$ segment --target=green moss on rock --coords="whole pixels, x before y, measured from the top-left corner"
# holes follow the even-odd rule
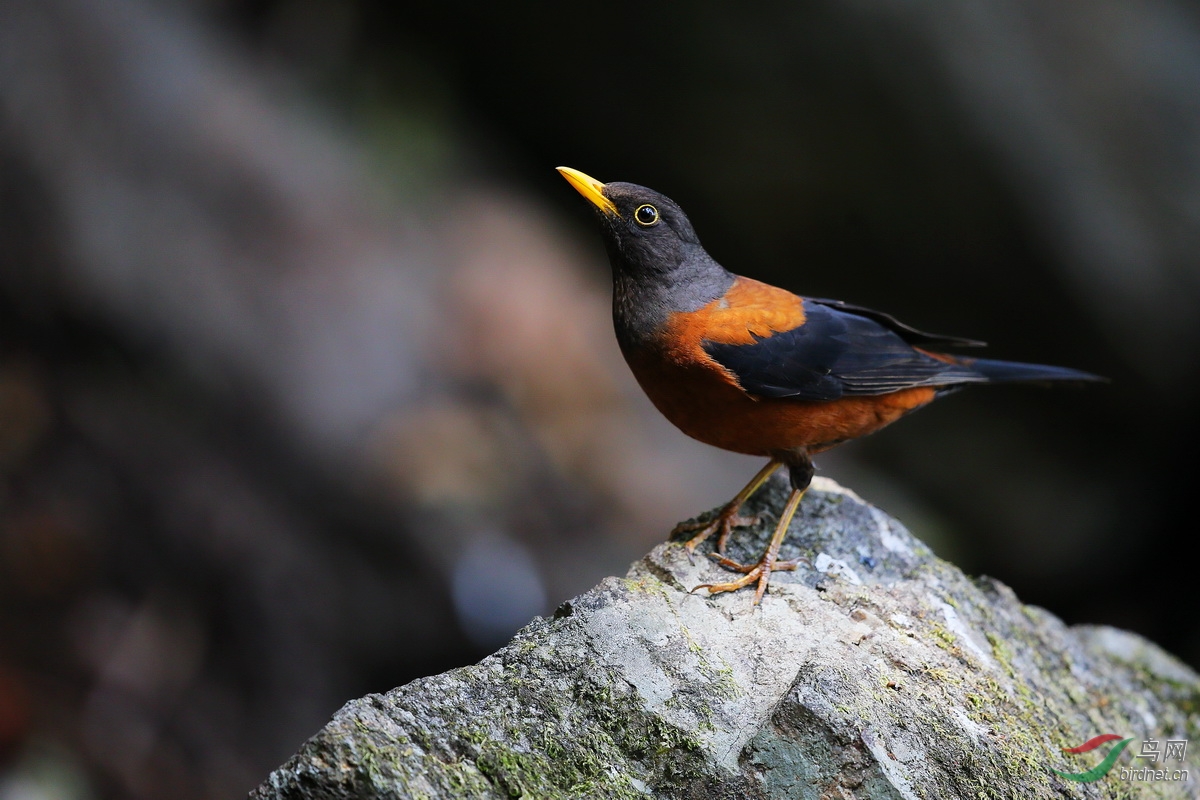
[[[971,579],[931,554],[896,523],[828,481],[818,481],[797,516],[784,557],[827,555],[850,570],[834,575],[807,569],[777,574],[760,609],[751,609],[748,591],[709,598],[686,589],[723,576],[705,558],[692,565],[678,545],[661,545],[622,580],[610,579],[561,607],[552,620],[535,620],[500,651],[482,662],[352,702],[255,792],[255,798],[709,798],[1158,798],[1200,796],[1200,677],[1136,635],[1100,628],[1070,628],[1044,610],[1023,606],[1008,588],[990,578]],[[1121,781],[1112,775],[1092,784],[1069,782],[1052,770],[1085,770],[1098,760],[1061,752],[1103,731],[1143,738],[1187,738],[1190,785]],[[773,484],[756,501],[767,522],[739,533],[738,548],[763,547],[787,487]]]

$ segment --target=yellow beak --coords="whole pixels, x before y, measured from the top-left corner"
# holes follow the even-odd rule
[[[614,203],[603,195],[604,184],[577,170],[567,167],[558,167],[557,169],[570,184],[582,195],[606,214],[620,216]]]

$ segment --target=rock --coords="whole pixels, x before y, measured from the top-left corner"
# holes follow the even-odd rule
[[[831,481],[816,479],[781,553],[784,558],[807,557],[812,565],[776,575],[760,608],[752,609],[750,591],[708,597],[689,588],[727,575],[704,558],[691,565],[679,544],[659,545],[622,579],[611,578],[521,630],[508,645],[484,661],[351,702],[250,796],[257,798],[638,798],[969,798],[1196,797],[1200,788],[1200,675],[1134,634],[1098,627],[1070,627],[1043,609],[1022,605],[1009,588],[991,578],[972,579],[934,555],[898,522]],[[786,491],[782,481],[772,481],[758,502],[767,520],[731,539],[732,556],[749,561],[761,551]],[[1108,774],[1091,784],[1068,780],[1053,771],[1079,773],[1097,766],[1117,742],[1075,756],[1061,752],[1106,732],[1134,738]],[[1137,756],[1148,739],[1186,741],[1184,759],[1152,762]],[[1167,780],[1134,780],[1127,771],[1144,767],[1166,770]]]

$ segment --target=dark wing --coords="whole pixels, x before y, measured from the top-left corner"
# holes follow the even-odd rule
[[[986,343],[982,341],[925,332],[912,327],[885,313],[837,300],[818,298],[804,298],[807,307],[814,303],[850,313],[876,321],[900,335],[905,341],[915,345],[930,345],[938,347],[985,347]]]
[[[943,362],[915,349],[912,344],[961,344],[971,341],[926,334],[894,321],[890,316],[831,301],[804,298],[805,323],[794,329],[754,339],[754,343],[742,345],[703,341],[704,351],[736,377],[745,392],[764,397],[828,401],[845,396],[885,394],[912,387],[946,385],[987,381],[986,377],[965,364]]]

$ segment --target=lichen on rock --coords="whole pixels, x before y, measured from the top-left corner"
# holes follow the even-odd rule
[[[780,557],[806,557],[812,566],[776,575],[760,608],[752,609],[749,591],[707,597],[688,590],[723,575],[707,558],[692,564],[677,542],[659,545],[622,579],[610,578],[520,631],[506,647],[478,663],[351,702],[251,795],[255,798],[766,798],[929,798],[1194,797],[1200,795],[1200,677],[1154,645],[1130,633],[1095,627],[1069,627],[1048,612],[1021,604],[1009,588],[990,578],[972,579],[935,556],[896,521],[831,481],[816,479],[797,516]],[[1054,772],[1083,772],[1099,763],[1101,751],[1072,756],[1063,750],[1110,731],[1137,740],[1187,740],[1186,760],[1148,764],[1131,747],[1122,764],[1188,770],[1190,780],[1123,781],[1116,770],[1093,784],[1070,781]],[[765,544],[786,488],[773,481],[756,501],[765,521],[731,540],[732,557],[750,560]]]

